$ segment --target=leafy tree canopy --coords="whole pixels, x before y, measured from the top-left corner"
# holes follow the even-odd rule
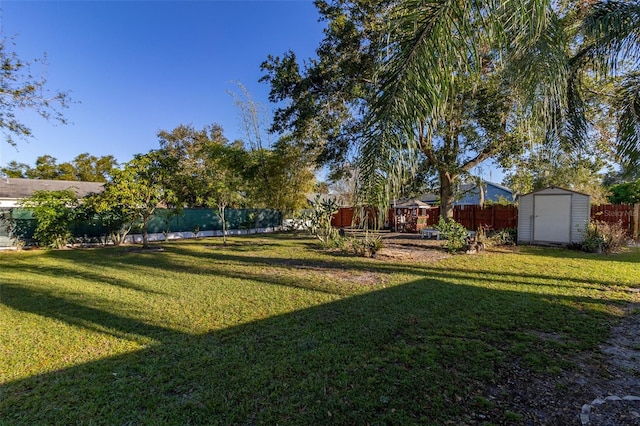
[[[626,70],[616,65],[639,59],[638,30],[639,5],[631,2],[553,2],[548,0],[497,2],[407,0],[403,1],[332,0],[315,2],[323,19],[327,21],[325,37],[316,51],[319,58],[300,64],[293,52],[268,57],[261,67],[266,73],[262,80],[271,84],[270,99],[283,105],[276,111],[272,131],[288,130],[324,163],[338,168],[356,153],[362,193],[370,200],[383,201],[396,194],[419,167],[438,176],[445,215],[451,211],[455,181],[488,158],[502,159],[522,154],[533,143],[568,141],[576,145],[591,131],[585,116],[585,75],[608,76]],[[621,158],[632,159],[638,116],[625,112],[619,117],[616,144]],[[624,73],[624,84],[618,84],[614,103],[618,111],[628,111],[638,92],[632,73]]]
[[[112,180],[106,183],[104,191],[98,196],[100,200],[93,201],[100,211],[108,210],[118,222],[125,217],[130,223],[137,223],[142,227],[143,246],[148,247],[148,221],[158,208],[175,200],[174,193],[170,190],[168,185],[171,169],[166,166],[165,159],[161,151],[151,151],[145,154],[138,154],[121,169],[114,169]]]
[[[615,185],[609,188],[610,194],[608,198],[611,203],[616,204],[635,204],[640,203],[640,179],[636,180],[637,181],[623,183]]]
[[[1,172],[12,178],[19,178],[42,179],[99,182],[105,182],[109,180],[112,171],[117,165],[116,159],[111,155],[97,157],[86,153],[77,156],[70,162],[66,162],[58,164],[56,158],[50,155],[41,156],[37,158],[34,167],[14,161],[9,162],[6,167],[0,169]]]
[[[42,247],[62,248],[68,243],[71,238],[71,224],[75,221],[77,213],[78,200],[75,194],[72,190],[61,190],[55,191],[42,190],[34,192],[32,196],[20,201],[21,206],[32,210],[34,216],[37,221],[34,237]]]

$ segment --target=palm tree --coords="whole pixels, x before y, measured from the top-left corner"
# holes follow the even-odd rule
[[[630,172],[640,170],[640,37],[640,3],[620,1],[601,1],[592,6],[581,21],[579,32],[584,38],[584,43],[573,59],[577,74],[592,71],[605,75],[612,74],[620,77],[613,103],[618,113],[617,153],[625,169]]]
[[[411,0],[402,2],[390,11],[386,36],[389,42],[379,64],[377,98],[372,104],[367,118],[369,131],[363,136],[360,167],[364,193],[394,193],[421,158],[430,164],[439,177],[443,217],[452,217],[453,188],[458,177],[486,159],[523,149],[530,140],[567,137],[577,143],[588,131],[583,109],[582,82],[585,74],[596,72],[605,77],[628,69],[617,94],[619,113],[618,152],[623,160],[636,165],[640,159],[638,139],[640,105],[637,66],[640,55],[640,5],[631,2],[603,1],[592,5],[572,6],[567,14],[549,1],[430,1]],[[468,136],[475,128],[480,134]]]

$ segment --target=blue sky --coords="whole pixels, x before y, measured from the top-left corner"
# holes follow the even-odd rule
[[[278,1],[15,1],[0,0],[3,37],[15,37],[15,50],[21,59],[30,61],[47,53],[46,75],[49,89],[68,91],[75,102],[63,113],[70,123],[64,126],[27,113],[23,116],[35,135],[26,142],[20,140],[16,149],[0,141],[0,168],[13,160],[33,166],[38,156],[48,154],[57,158],[59,163],[71,160],[84,151],[96,156],[114,155],[119,162],[126,162],[136,154],[158,148],[157,130],[170,130],[181,124],[190,124],[197,128],[214,123],[222,125],[228,139],[243,138],[238,110],[228,92],[241,93],[233,81],[238,81],[246,86],[254,100],[268,107],[268,84],[256,82],[261,77],[260,64],[269,54],[278,55],[292,49],[301,59],[312,56],[322,37],[323,24],[318,22],[318,13],[310,0]]]

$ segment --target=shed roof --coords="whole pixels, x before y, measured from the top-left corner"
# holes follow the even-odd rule
[[[547,187],[530,192],[526,194],[523,194],[521,197],[530,195],[549,190],[560,190],[576,194],[586,196],[591,196],[588,194],[584,193],[552,185]]]
[[[0,199],[15,199],[17,200],[29,197],[36,191],[41,190],[57,191],[60,190],[73,190],[79,198],[81,198],[91,193],[101,193],[104,189],[104,183],[100,182],[87,182],[59,180],[27,179],[18,178],[0,178]]]

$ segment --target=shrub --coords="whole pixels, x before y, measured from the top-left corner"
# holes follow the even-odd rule
[[[445,239],[443,246],[448,251],[453,253],[464,249],[467,245],[468,233],[464,226],[452,220],[447,220],[440,218],[438,223],[435,227],[441,232],[441,236]]]
[[[489,241],[493,244],[498,246],[503,245],[515,245],[517,240],[517,228],[507,228],[505,229],[499,230],[495,232],[489,237]]]
[[[350,239],[349,244],[351,251],[355,254],[359,256],[370,257],[374,257],[379,250],[385,246],[380,235],[372,233],[366,232],[364,237],[360,238],[354,237]]]
[[[625,231],[620,223],[611,223],[599,221],[591,221],[586,227],[584,234],[584,238],[581,244],[582,250],[589,252],[597,252],[601,251],[605,253],[612,253],[619,252],[627,242],[628,238]]]
[[[37,220],[37,225],[34,233],[34,237],[42,247],[63,248],[72,238],[70,227],[76,218],[77,214],[76,209],[78,202],[77,198],[74,192],[70,190],[48,191],[43,190],[39,191],[35,191],[31,197],[25,199],[20,202],[21,206],[32,210],[34,216]]]
[[[337,238],[338,234],[337,230],[332,227],[331,222],[333,215],[339,211],[339,204],[333,199],[323,199],[319,196],[316,196],[315,200],[311,202],[311,209],[305,212],[303,219],[308,231],[317,237],[324,245],[328,244],[330,240]]]

